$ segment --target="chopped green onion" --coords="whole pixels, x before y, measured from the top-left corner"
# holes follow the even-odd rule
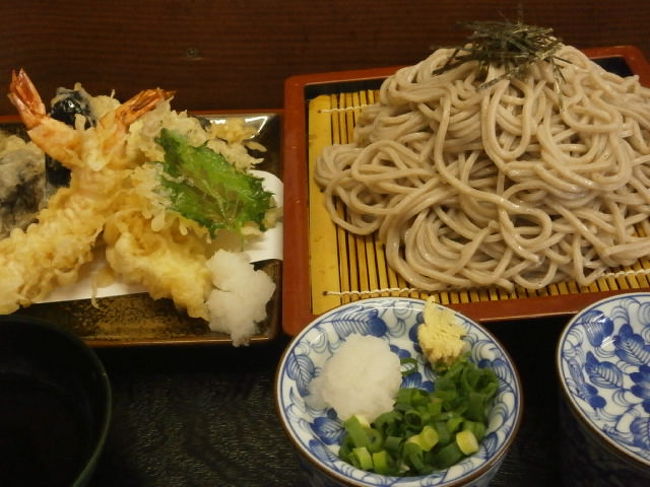
[[[434,417],[440,415],[442,412],[443,401],[440,397],[432,396],[430,402],[427,407],[427,409],[433,418]]]
[[[384,447],[389,453],[394,454],[398,453],[403,441],[404,441],[402,437],[396,436],[386,436],[384,443]]]
[[[406,442],[412,442],[418,444],[422,450],[427,451],[431,450],[439,440],[439,438],[435,428],[429,425],[426,425],[419,434],[411,436]]]
[[[466,420],[463,424],[463,429],[469,430],[473,432],[478,442],[482,440],[485,435],[486,431],[486,427],[485,423],[478,421],[474,421]]]
[[[388,474],[392,471],[391,464],[391,459],[386,450],[381,450],[381,451],[373,453],[372,456],[374,471],[383,475]]]
[[[488,398],[485,394],[472,391],[468,392],[468,401],[466,413],[466,416],[470,419],[474,421],[485,421],[487,414],[487,406]]]
[[[409,426],[419,429],[422,427],[422,413],[417,410],[409,410],[404,413],[404,422]]]
[[[362,421],[356,414],[344,422],[344,426],[346,430],[352,441],[352,444],[356,447],[367,447],[370,443],[367,432],[367,428]]]
[[[349,463],[353,463],[351,458],[353,446],[350,440],[348,442],[349,436],[347,436],[342,443],[338,453],[340,458],[345,461]]]
[[[455,432],[460,428],[464,421],[464,419],[462,416],[458,415],[458,416],[451,417],[447,422],[447,426],[450,432]]]
[[[379,430],[372,428],[367,428],[366,433],[368,441],[367,447],[370,452],[379,452],[383,448],[384,440],[384,435]]]
[[[447,425],[446,421],[435,421],[434,426],[438,435],[439,440],[439,444],[444,445],[448,444],[452,439],[452,434]]]
[[[434,454],[433,458],[433,462],[438,468],[443,469],[447,468],[455,464],[462,459],[464,455],[458,446],[456,442],[452,442],[447,445],[443,447]]]
[[[479,447],[476,437],[472,431],[467,429],[460,432],[456,434],[456,442],[460,450],[466,455],[470,455],[478,451]]]
[[[367,448],[363,447],[353,448],[352,455],[354,465],[358,468],[365,470],[370,470],[373,466],[373,462],[372,457],[370,453]]]
[[[424,460],[423,450],[417,442],[413,442],[407,441],[404,445],[404,460],[415,469],[420,474],[426,467]]]
[[[343,422],[346,432],[339,451],[339,457],[357,467],[387,475],[418,475],[427,474],[437,469],[447,468],[478,450],[480,441],[485,437],[490,404],[498,388],[498,379],[492,370],[479,368],[465,356],[441,370],[436,380],[434,392],[413,388],[400,389],[395,400],[394,410],[379,415],[371,425],[363,417],[354,416]]]
[[[401,413],[397,411],[391,411],[382,414],[374,420],[374,425],[376,428],[381,430],[388,434],[396,428],[395,424],[402,419]]]

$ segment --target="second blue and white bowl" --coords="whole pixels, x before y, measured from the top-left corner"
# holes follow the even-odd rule
[[[583,309],[568,323],[560,337],[556,357],[561,393],[560,409],[562,422],[563,474],[570,485],[629,487],[650,485],[650,293],[629,293],[606,298]]]

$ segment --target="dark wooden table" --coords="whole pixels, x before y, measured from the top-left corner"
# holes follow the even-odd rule
[[[228,347],[119,349],[99,349],[98,353],[106,366],[113,386],[114,398],[114,414],[109,439],[90,487],[129,486],[245,486],[284,487],[305,485],[294,451],[276,416],[273,392],[275,368],[289,337],[283,336],[275,341],[261,346],[235,349]],[[520,372],[524,389],[524,417],[517,439],[492,485],[514,487],[544,487],[561,483],[558,458],[557,384],[554,359],[556,341],[567,318],[554,318],[487,325],[511,353]]]

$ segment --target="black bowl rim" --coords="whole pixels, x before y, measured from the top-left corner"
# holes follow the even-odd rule
[[[523,419],[524,407],[524,393],[518,369],[515,362],[505,346],[484,326],[460,312],[439,303],[435,303],[462,316],[469,321],[487,335],[502,349],[512,368],[516,386],[519,393],[519,406],[516,419],[511,434],[496,454],[470,475],[447,483],[440,484],[435,487],[461,487],[486,475],[495,466],[503,461],[517,436]],[[367,487],[368,485],[341,475],[337,472],[327,468],[299,445],[287,425],[281,410],[278,389],[285,362],[290,352],[294,346],[311,327],[311,325],[321,318],[322,314],[310,322],[296,335],[292,338],[284,349],[277,366],[274,379],[274,406],[284,432],[300,456],[305,459],[319,471],[327,476],[347,485],[357,487]],[[323,314],[328,314],[343,307],[363,303],[364,300],[347,303],[336,307]],[[396,299],[410,301],[427,302],[423,299],[406,297],[390,297],[391,301]],[[426,478],[426,476],[417,476],[413,477],[394,477],[401,479],[411,479]],[[367,300],[382,300],[381,296]]]
[[[88,360],[98,373],[101,388],[105,396],[104,407],[99,434],[93,446],[91,455],[85,461],[84,467],[78,473],[71,487],[80,487],[86,484],[94,472],[97,463],[103,451],[109,431],[112,415],[112,390],[109,378],[105,368],[95,351],[77,336],[64,328],[44,319],[21,315],[0,315],[0,327],[7,323],[21,324],[45,329],[52,331],[73,344],[78,351]]]

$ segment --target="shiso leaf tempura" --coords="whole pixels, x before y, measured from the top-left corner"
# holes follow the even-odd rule
[[[186,217],[198,222],[209,230],[213,237],[219,228],[239,232],[244,224],[254,221],[263,232],[266,214],[272,206],[272,193],[263,190],[261,179],[236,169],[224,156],[205,146],[194,147],[179,133],[163,128],[157,141],[165,150],[163,186],[170,192],[171,208]]]

